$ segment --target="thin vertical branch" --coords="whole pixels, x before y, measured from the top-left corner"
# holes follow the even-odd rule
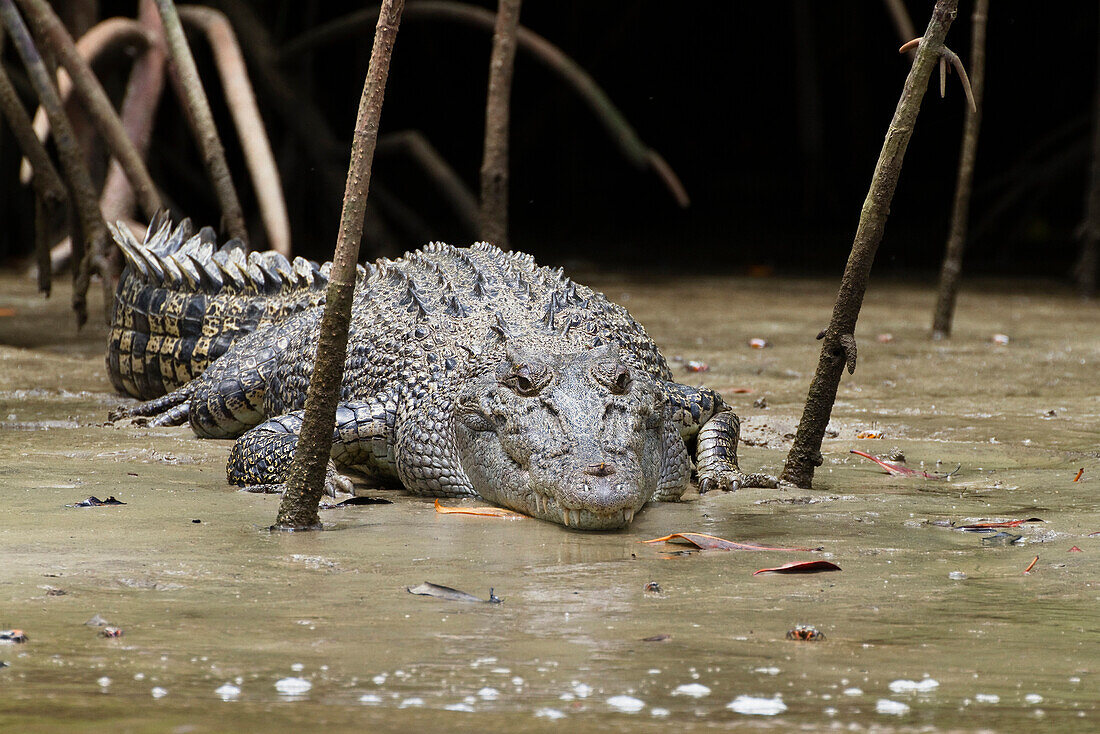
[[[1096,295],[1097,271],[1100,266],[1100,63],[1097,65],[1097,87],[1094,105],[1092,158],[1089,185],[1086,196],[1085,216],[1078,230],[1081,250],[1073,267],[1072,276],[1079,295],[1084,298],[1092,298]]]
[[[174,0],[155,0],[164,29],[176,89],[187,112],[188,119],[193,129],[199,149],[221,207],[225,228],[231,236],[247,243],[248,239],[243,212],[231,176],[223,147],[216,128],[207,96],[202,85],[194,59],[184,33]]]
[[[38,31],[38,38],[54,52],[72,79],[76,92],[115,160],[119,162],[131,183],[144,213],[150,218],[164,206],[139,152],[135,149],[109,99],[88,63],[80,53],[60,20],[45,0],[17,0]]]
[[[48,236],[50,218],[62,215],[66,194],[65,186],[54,167],[44,146],[35,135],[29,115],[23,107],[13,86],[2,65],[0,65],[0,111],[7,120],[17,142],[32,168],[31,182],[35,192],[36,219],[35,234],[38,289],[48,295],[51,289],[52,271],[50,264],[50,244]],[[0,32],[0,40],[6,37]]]
[[[824,339],[817,368],[810,387],[805,408],[781,478],[800,487],[811,487],[815,467],[823,463],[820,448],[845,365],[852,373],[856,365],[856,346],[854,332],[874,257],[883,235],[886,221],[906,150],[933,67],[943,52],[943,42],[957,11],[957,0],[938,0],[914,63],[910,70],[883,145],[865,202],[829,325],[818,337]]]
[[[985,41],[989,0],[976,0],[973,12],[970,67],[971,107],[966,112],[951,222],[941,269],[937,301],[933,317],[932,338],[938,340],[950,337],[967,237],[973,176],[981,122],[985,58]]]
[[[315,363],[307,393],[303,421],[293,463],[274,528],[287,530],[316,529],[320,527],[318,508],[325,482],[346,353],[359,250],[371,172],[388,70],[405,0],[385,0],[375,31],[370,62],[358,112],[339,233],[328,286]]]
[[[179,10],[182,21],[201,30],[207,36],[222,83],[226,102],[234,122],[251,177],[261,215],[271,248],[285,255],[291,254],[290,229],[279,173],[236,36],[224,14],[214,9],[198,6],[181,6]]]
[[[499,0],[497,17],[493,37],[486,108],[484,151],[481,169],[480,233],[482,239],[497,245],[503,249],[508,250],[509,123],[510,117],[510,99],[516,49],[516,32],[520,14],[521,0]]]
[[[109,235],[96,201],[96,192],[71,125],[64,111],[62,102],[53,82],[52,76],[33,42],[30,32],[15,6],[13,0],[0,0],[0,18],[8,31],[42,105],[46,108],[54,134],[58,154],[78,217],[80,233],[73,236],[74,277],[73,306],[79,326],[87,321],[86,297],[93,262],[102,263]]]

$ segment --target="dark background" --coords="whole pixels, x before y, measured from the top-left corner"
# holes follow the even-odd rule
[[[605,266],[683,271],[740,270],[756,265],[773,266],[778,272],[838,274],[843,266],[874,165],[909,67],[883,3],[868,0],[779,0],[767,3],[542,2],[527,0],[520,22],[557,44],[597,80],[646,142],[661,153],[682,179],[693,203],[682,211],[654,174],[634,169],[619,153],[594,115],[562,81],[521,50],[517,57],[513,97],[511,241],[547,263],[583,261]],[[990,11],[984,117],[977,163],[966,273],[1066,276],[1078,249],[1074,234],[1083,212],[1096,84],[1098,19],[1096,3],[1027,4],[1017,0],[995,0]],[[398,36],[382,120],[382,135],[412,128],[422,132],[476,193],[481,154],[490,34],[464,26],[406,19]],[[345,147],[340,160],[312,160],[258,82],[254,82],[287,192],[296,252],[325,260],[334,244],[340,203],[323,184],[323,168],[341,180],[370,49],[371,33],[333,43],[282,67],[304,102],[316,106]],[[910,146],[875,270],[931,278],[941,255],[950,211],[966,101],[954,74],[941,101],[935,75]],[[178,107],[169,93],[162,104],[149,165],[177,213],[215,224],[219,213],[206,187]],[[401,155],[385,154],[378,157],[374,179],[427,221],[433,237],[464,245],[473,237],[440,207],[429,181]],[[15,144],[6,131],[0,137],[0,255],[9,261],[29,251],[32,199],[15,182]],[[279,47],[305,30],[364,6],[343,0],[307,1],[248,2]],[[194,43],[254,233],[263,245],[255,208],[205,45]],[[946,43],[968,61],[972,4],[964,0]],[[393,225],[390,240],[364,242],[363,257],[398,251],[421,244]],[[919,33],[926,26],[933,2],[912,0],[906,3]],[[134,14],[134,2],[103,3],[101,15]],[[104,64],[102,76],[119,91],[125,69]]]

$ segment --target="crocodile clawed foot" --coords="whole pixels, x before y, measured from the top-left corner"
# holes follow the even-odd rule
[[[335,498],[342,494],[349,495],[354,494],[354,484],[351,479],[339,473],[331,461],[327,468],[323,494],[331,498]],[[252,493],[271,494],[283,494],[287,486],[285,481],[276,483],[270,483],[247,485],[241,487],[239,491]]]
[[[757,473],[747,474],[733,470],[728,470],[699,477],[699,493],[703,494],[716,489],[729,492],[735,491],[743,487],[764,488],[777,488],[780,484],[775,476]]]

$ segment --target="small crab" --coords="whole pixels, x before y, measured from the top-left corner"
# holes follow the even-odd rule
[[[825,634],[812,625],[798,625],[786,633],[787,640],[802,641],[824,641],[826,638]]]

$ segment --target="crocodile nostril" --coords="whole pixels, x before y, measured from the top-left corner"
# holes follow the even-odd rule
[[[583,473],[589,475],[597,477],[604,477],[615,473],[616,470],[614,465],[604,462],[594,464],[590,464],[584,468]]]

